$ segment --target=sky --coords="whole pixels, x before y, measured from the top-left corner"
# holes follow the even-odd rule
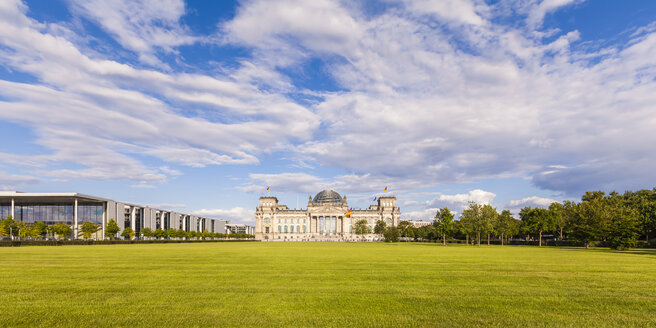
[[[578,200],[586,190],[622,191],[656,187],[656,0],[495,0],[272,1],[94,0],[40,0],[36,1],[2,0],[0,10],[0,189],[30,192],[77,192],[253,225],[259,196],[272,195],[291,208],[306,207],[309,196],[330,188],[346,196],[350,207],[367,208],[376,196],[397,196],[403,219],[430,220],[438,208],[447,207],[458,213],[471,201],[517,212],[522,206],[548,206],[552,201]]]

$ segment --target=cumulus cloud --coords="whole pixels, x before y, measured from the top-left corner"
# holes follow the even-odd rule
[[[203,209],[191,212],[192,214],[227,220],[231,223],[254,224],[255,218],[255,209],[247,209],[240,207],[235,207],[230,209]]]
[[[547,207],[554,202],[558,202],[556,200],[549,198],[540,197],[536,196],[527,197],[519,200],[511,200],[507,206],[511,208],[515,208],[527,206],[534,206]]]
[[[397,1],[374,15],[357,6],[337,1],[247,1],[240,3],[233,18],[219,24],[220,45],[244,47],[249,54],[232,68],[215,73],[172,73],[165,70],[142,69],[102,55],[78,43],[58,25],[29,18],[27,5],[15,0],[0,4],[0,65],[34,77],[36,84],[0,81],[0,118],[26,126],[36,131],[35,143],[47,149],[41,154],[0,158],[8,163],[32,163],[46,177],[94,179],[131,179],[139,185],[162,183],[172,172],[147,165],[140,157],[145,155],[174,164],[192,166],[259,163],[262,154],[284,155],[300,164],[305,173],[251,174],[242,191],[257,191],[269,184],[286,192],[314,192],[328,187],[363,194],[387,185],[405,191],[448,183],[472,182],[482,178],[529,177],[537,187],[574,194],[590,188],[639,188],[656,178],[656,153],[644,151],[656,142],[654,107],[656,100],[656,35],[652,25],[634,30],[623,39],[595,51],[580,46],[579,31],[540,30],[544,16],[580,2],[576,0],[509,0],[488,4],[482,1]],[[122,1],[71,3],[77,14],[96,22],[116,39],[122,48],[146,56],[175,51],[176,47],[196,41],[179,21],[185,13],[184,3],[172,0],[167,8],[158,8],[148,1],[121,7]],[[297,83],[288,70],[315,61],[322,62],[322,73],[337,85],[336,92]],[[518,14],[527,24],[505,24],[508,13]],[[327,167],[341,172],[330,177],[311,170]],[[60,167],[72,162],[81,168]]]
[[[550,31],[548,41],[537,28],[544,16],[579,1],[522,1],[518,11],[528,16],[527,26],[509,26],[496,23],[491,15],[500,14],[509,2],[487,5],[477,2],[458,2],[454,15],[467,24],[447,27],[429,25],[398,8],[373,16],[364,15],[355,7],[342,6],[337,2],[320,2],[354,31],[353,38],[328,24],[308,31],[289,21],[290,15],[266,1],[244,2],[235,19],[224,26],[241,26],[226,30],[236,43],[257,47],[260,58],[269,58],[293,48],[294,64],[309,58],[320,58],[328,63],[329,73],[344,90],[337,92],[323,92],[321,101],[313,106],[322,121],[323,133],[295,147],[298,157],[310,165],[337,167],[359,174],[404,178],[429,184],[466,182],[484,178],[532,176],[535,186],[578,194],[587,185],[595,184],[593,167],[604,166],[616,173],[603,176],[606,185],[626,184],[627,189],[640,184],[633,181],[631,171],[636,170],[656,179],[655,173],[641,171],[635,154],[654,161],[655,156],[639,151],[656,140],[652,105],[656,87],[656,64],[650,53],[656,36],[646,28],[623,44],[611,46],[594,53],[575,51],[572,46],[581,39],[578,31]],[[446,22],[453,18],[438,15],[456,3],[420,1],[404,6],[413,13],[434,11],[436,20]],[[553,174],[546,180],[542,179],[543,168],[554,165],[576,167],[585,172],[583,181],[568,180],[564,175]],[[340,46],[323,47],[313,43],[318,35],[348,45],[347,51]],[[312,11],[317,5],[294,3],[297,14]],[[269,32],[255,23],[260,21],[277,23]],[[276,41],[271,43],[261,42],[271,37]]]
[[[282,95],[262,91],[248,79],[242,82],[243,74],[233,77],[230,72],[220,76],[185,73],[163,73],[159,71],[139,69],[126,64],[98,57],[94,52],[76,45],[64,37],[49,33],[53,29],[26,16],[27,7],[19,2],[5,2],[0,8],[0,25],[0,64],[33,75],[41,82],[32,84],[0,80],[0,118],[33,128],[37,138],[34,142],[49,151],[36,155],[13,155],[1,160],[13,163],[25,162],[48,168],[39,170],[39,174],[60,178],[85,179],[125,179],[137,182],[136,186],[141,187],[163,182],[173,172],[145,165],[138,157],[148,155],[162,159],[166,162],[192,166],[258,163],[257,154],[283,149],[292,139],[307,140],[318,123],[313,113]],[[180,109],[179,105],[195,109],[196,117]],[[65,163],[78,163],[82,168],[57,167]]]

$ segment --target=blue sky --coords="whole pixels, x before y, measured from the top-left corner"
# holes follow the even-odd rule
[[[499,210],[544,205],[565,199],[578,199],[583,191],[654,188],[656,179],[656,12],[655,1],[500,0],[272,1],[55,1],[1,1],[0,6],[0,158],[0,189],[40,192],[72,191],[251,223],[258,197],[270,186],[272,194],[291,207],[305,207],[308,196],[329,188],[347,196],[351,207],[367,207],[375,195],[396,195],[405,219],[430,219],[439,207],[447,206],[459,212],[469,201],[494,204]]]

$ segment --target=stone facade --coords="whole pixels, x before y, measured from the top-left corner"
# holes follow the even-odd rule
[[[335,241],[376,240],[379,236],[372,234],[362,236],[355,234],[353,226],[357,220],[366,219],[372,232],[377,220],[384,220],[388,226],[398,226],[400,218],[400,210],[396,205],[396,197],[379,197],[376,204],[370,206],[366,209],[353,209],[350,217],[345,217],[349,209],[346,198],[331,190],[324,190],[316,195],[313,199],[310,195],[306,209],[290,209],[285,205],[279,203],[277,197],[260,197],[258,206],[256,210],[256,219],[255,236],[258,240],[281,241]]]

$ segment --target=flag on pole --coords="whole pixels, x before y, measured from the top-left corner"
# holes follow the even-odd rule
[[[352,213],[352,209],[348,209],[350,210],[346,213],[345,212],[345,217],[349,218]]]
[[[388,189],[387,185],[383,190],[383,192],[386,192]]]
[[[269,186],[267,186],[266,191],[269,192],[270,190]]]
[[[377,199],[377,197],[374,197],[373,199],[374,203]]]

